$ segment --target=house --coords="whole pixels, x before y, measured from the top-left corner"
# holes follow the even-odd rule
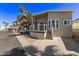
[[[46,11],[33,15],[32,25],[31,32],[31,36],[38,38],[45,39],[53,39],[51,38],[56,36],[57,37],[63,37],[61,36],[66,37],[72,37],[72,12],[74,11],[68,10],[54,10],[56,11],[49,10],[51,11]]]
[[[79,18],[75,19],[72,23],[72,27],[73,37],[75,38],[79,38]]]
[[[77,18],[77,19],[73,21],[72,28],[75,30],[79,29],[79,18]]]

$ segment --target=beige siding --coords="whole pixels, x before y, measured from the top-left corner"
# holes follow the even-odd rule
[[[75,29],[79,29],[79,22],[75,22],[74,24],[73,22],[72,28]]]
[[[59,23],[59,25],[58,29],[56,29],[54,30],[54,34],[52,35],[57,36],[72,36],[72,25],[67,25],[66,27],[63,23],[65,18],[66,19],[72,20],[72,13],[70,12],[60,12],[62,13],[59,12],[55,13],[57,12],[53,13],[48,13],[48,20],[58,19]]]

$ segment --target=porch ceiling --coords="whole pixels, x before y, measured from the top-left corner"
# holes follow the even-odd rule
[[[35,18],[46,17],[47,17],[48,13],[47,11],[46,13],[42,13],[37,15],[32,16]]]

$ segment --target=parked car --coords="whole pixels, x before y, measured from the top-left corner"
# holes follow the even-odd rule
[[[30,31],[23,27],[20,28],[20,33],[22,34],[26,34],[30,35]]]

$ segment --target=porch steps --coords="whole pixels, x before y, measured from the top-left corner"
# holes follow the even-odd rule
[[[47,31],[46,35],[46,39],[52,39],[52,31]]]

